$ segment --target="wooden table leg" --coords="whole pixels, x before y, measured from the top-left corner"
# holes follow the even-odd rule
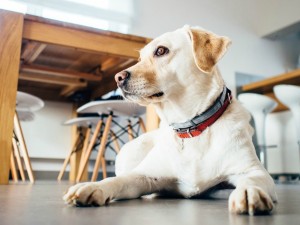
[[[35,180],[34,177],[30,160],[28,153],[27,147],[26,146],[24,137],[20,123],[18,118],[17,113],[15,113],[14,120],[14,129],[17,137],[19,141],[20,146],[20,150],[21,150],[23,154],[23,158],[25,163],[25,167],[26,167],[30,182],[33,183],[34,183]]]
[[[25,175],[23,165],[22,163],[20,154],[18,146],[15,138],[12,138],[13,148],[16,158],[17,162],[21,177],[22,181],[25,181]]]
[[[23,14],[21,14],[4,10],[0,10],[0,81],[1,86],[0,91],[0,119],[1,123],[0,130],[0,168],[0,184],[8,184],[9,180],[10,162],[12,147],[11,139],[13,134],[13,120],[15,112],[16,98],[19,70],[21,46],[22,42],[23,18]]]
[[[80,182],[83,175],[84,170],[87,165],[88,161],[95,143],[99,134],[99,133],[101,130],[103,120],[102,119],[98,122],[93,135],[87,149],[82,162],[80,165],[78,172],[77,179],[76,177],[76,182]]]
[[[102,138],[100,144],[94,168],[91,181],[96,181],[98,176],[98,172],[100,165],[101,161],[101,157],[103,157],[106,146],[107,141],[110,130],[112,120],[113,116],[111,115],[109,115],[106,122]]]

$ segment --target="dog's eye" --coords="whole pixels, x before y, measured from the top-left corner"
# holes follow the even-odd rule
[[[163,46],[160,46],[155,50],[154,55],[157,56],[161,56],[167,54],[169,51],[169,49]]]

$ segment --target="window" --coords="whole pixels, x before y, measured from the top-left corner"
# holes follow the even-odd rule
[[[106,30],[110,30],[128,34],[132,21],[133,13],[133,0],[50,0],[46,1],[34,0],[7,0],[1,2],[0,8],[24,13],[70,23]]]

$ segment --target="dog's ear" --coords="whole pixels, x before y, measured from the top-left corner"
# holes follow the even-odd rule
[[[227,49],[231,43],[230,39],[226,37],[217,35],[203,30],[192,28],[187,29],[191,40],[193,51],[195,62],[198,68],[202,71],[206,73],[210,73],[215,65],[220,60],[227,50]]]

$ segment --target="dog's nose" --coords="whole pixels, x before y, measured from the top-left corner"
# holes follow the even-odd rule
[[[130,72],[126,71],[122,71],[118,73],[115,75],[115,80],[119,86],[122,86],[125,82],[127,80],[130,78]]]

